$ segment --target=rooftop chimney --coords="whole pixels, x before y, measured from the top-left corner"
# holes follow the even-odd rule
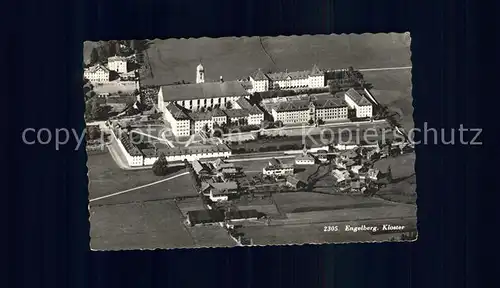
[[[222,76],[220,76],[220,82],[223,83],[224,81]]]

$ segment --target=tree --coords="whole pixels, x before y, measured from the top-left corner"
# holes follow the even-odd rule
[[[227,101],[225,105],[226,109],[232,109],[232,102],[228,101],[228,103]]]
[[[91,51],[89,63],[90,65],[94,65],[99,62],[99,54],[97,48],[94,47]]]
[[[330,80],[328,84],[329,88],[329,92],[332,94],[338,92],[340,90],[338,85],[337,84],[335,80]]]
[[[209,129],[208,124],[205,124],[204,129],[204,133],[205,131],[206,135],[210,135],[211,134],[210,127]]]
[[[314,120],[312,118],[310,119],[309,119],[308,123],[309,125],[313,125],[314,124]]]
[[[97,127],[91,127],[89,130],[89,137],[91,140],[95,140],[100,138],[101,136],[101,132],[99,128]]]
[[[200,107],[199,110],[201,112],[205,112],[205,107]]]
[[[279,128],[281,128],[283,126],[283,122],[278,120],[278,121],[275,122],[275,126]]]
[[[152,169],[153,173],[157,176],[164,176],[168,174],[169,170],[168,163],[164,153],[161,153],[158,158],[154,163],[152,167]]]
[[[317,119],[319,120],[317,121],[319,125],[321,125],[325,123],[323,120],[324,119],[319,118],[321,119]]]

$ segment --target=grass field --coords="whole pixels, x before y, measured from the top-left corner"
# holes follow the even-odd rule
[[[414,127],[413,116],[413,100],[411,91],[412,87],[411,70],[392,70],[388,71],[379,71],[363,72],[364,77],[367,82],[373,84],[374,87],[371,91],[373,95],[381,104],[386,105],[392,110],[402,115],[401,123],[406,130],[408,130]]]
[[[94,198],[146,184],[160,180],[164,177],[155,176],[150,170],[145,170],[127,171],[123,170],[118,167],[110,154],[106,153],[107,154],[89,155],[87,165],[89,172],[89,195],[90,199]]]
[[[339,221],[347,221],[368,220],[391,218],[395,218],[416,217],[416,207],[411,205],[382,205],[373,203],[379,207],[348,208],[344,209],[319,211],[296,213],[288,213],[285,222],[289,224],[324,223]]]
[[[284,213],[291,213],[310,210],[309,211],[329,209],[347,209],[359,207],[360,204],[367,205],[379,205],[380,201],[361,196],[337,195],[330,195],[307,192],[298,192],[292,193],[274,194],[273,196],[276,203]]]
[[[410,53],[409,44],[404,34],[387,34],[337,35],[277,37],[246,37],[238,38],[230,37],[214,39],[210,38],[153,40],[147,52],[153,76],[141,80],[144,85],[162,85],[184,80],[194,83],[195,77],[195,69],[201,60],[206,70],[206,79],[218,80],[220,75],[229,81],[247,77],[259,68],[265,71],[282,71],[286,69],[293,71],[311,69],[314,63],[323,69],[337,69],[352,66],[356,68],[370,68],[410,66]]]
[[[414,166],[415,164],[415,153],[411,153],[393,158],[388,158],[377,161],[374,166],[382,171],[387,169],[390,165],[392,172],[393,178],[397,181],[388,185],[377,192],[377,195],[381,198],[396,202],[415,204],[416,202],[416,178]]]
[[[227,231],[223,228],[217,225],[209,225],[211,226],[189,227],[187,228],[193,239],[196,247],[232,247],[236,246],[236,242],[229,236]]]
[[[203,203],[201,199],[199,198],[191,198],[193,199],[188,199],[180,201],[177,201],[176,203],[178,207],[184,216],[186,216],[189,211],[202,210],[204,209]]]
[[[109,198],[95,201],[91,203],[92,206],[101,205],[120,204],[124,203],[162,200],[173,199],[177,197],[196,197],[198,194],[193,185],[191,176],[187,174],[171,180],[142,188]]]
[[[316,244],[361,241],[370,241],[373,237],[366,232],[346,233],[324,232],[323,228],[324,224],[315,224],[311,225],[307,224],[305,225],[283,226],[255,226],[245,227],[238,230],[245,234],[246,237],[254,239],[253,240],[254,245],[274,245],[301,244]]]
[[[411,153],[393,157],[386,158],[379,160],[374,163],[374,168],[378,169],[381,171],[387,171],[388,167],[391,167],[393,179],[398,179],[407,177],[411,176],[415,174],[415,160],[416,156],[415,153]]]
[[[87,164],[89,171],[89,199],[92,199],[158,181],[173,175],[168,175],[164,177],[155,176],[150,169],[128,171],[120,169],[115,163],[110,154],[89,155]],[[192,185],[190,175],[186,175],[181,177],[124,194],[107,199],[99,200],[91,203],[94,205],[102,205],[112,203],[125,203],[133,201],[146,201],[184,196],[197,195]],[[182,170],[175,173],[181,173],[185,170]]]
[[[175,204],[169,201],[153,201],[155,202],[132,203],[120,205],[112,205],[92,207],[90,211],[91,215],[90,217],[91,227],[90,232],[92,249],[103,250],[140,249],[173,248],[191,246],[195,244],[190,234],[182,223],[183,219],[181,214]]]

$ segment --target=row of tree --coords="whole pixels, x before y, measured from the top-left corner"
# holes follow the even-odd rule
[[[111,106],[107,105],[100,105],[96,99],[92,98],[86,102],[85,117],[86,119],[91,120],[107,120],[112,109]]]
[[[147,48],[147,44],[146,40],[111,40],[107,41],[100,41],[98,46],[93,48],[90,55],[89,65],[94,65],[98,63],[103,63],[107,62],[107,58],[113,56],[128,56],[138,52],[142,51]]]

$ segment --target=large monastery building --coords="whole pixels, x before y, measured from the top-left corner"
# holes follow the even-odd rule
[[[325,87],[325,74],[315,64],[311,70],[287,72],[263,73],[260,69],[250,76],[249,79],[252,85],[250,92],[262,92],[270,90],[278,90],[308,88],[320,88]]]
[[[347,91],[342,93],[346,102],[349,106],[349,108],[357,110],[356,111],[356,117],[359,118],[372,117],[373,111],[372,104],[365,96],[360,94],[359,92],[352,88]]]
[[[216,82],[205,82],[205,71],[201,63],[197,68],[197,83],[193,84],[185,84],[162,86],[159,91],[158,96],[158,106],[160,111],[164,112],[167,105],[173,102],[180,106],[190,110],[198,110],[201,108],[216,108],[225,109],[228,102],[231,102],[231,106],[238,99],[243,96],[249,96],[250,94],[242,85],[239,81],[225,81],[222,79]]]

